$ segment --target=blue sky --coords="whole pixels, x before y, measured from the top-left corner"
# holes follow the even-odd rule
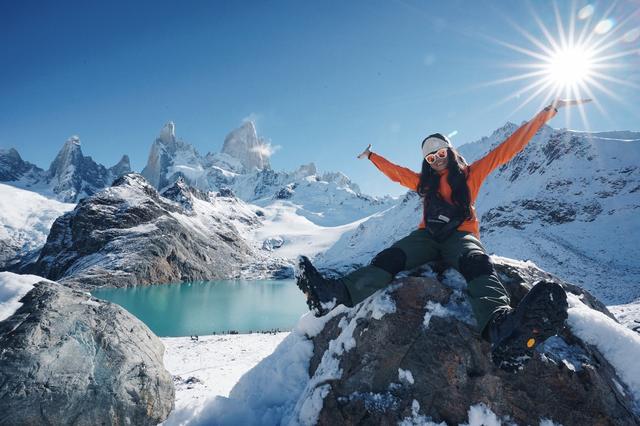
[[[46,169],[65,140],[74,133],[81,137],[84,154],[110,167],[125,153],[131,157],[133,169],[143,169],[152,143],[165,121],[174,120],[178,137],[194,145],[201,153],[220,151],[225,135],[248,117],[255,119],[259,134],[279,148],[270,160],[275,170],[290,170],[313,160],[321,171],[341,170],[359,184],[365,193],[400,194],[404,189],[390,182],[369,163],[354,158],[367,145],[393,161],[418,170],[421,161],[419,145],[422,138],[432,132],[457,133],[453,138],[454,146],[477,140],[510,120],[518,123],[533,116],[543,100],[543,93],[520,109],[526,95],[516,95],[531,80],[492,85],[483,84],[523,72],[509,64],[531,62],[530,58],[493,40],[535,48],[511,23],[545,41],[531,10],[556,34],[553,3],[541,1],[529,3],[506,1],[368,1],[273,1],[33,2],[3,2],[0,6],[0,56],[0,148],[16,147],[24,158]],[[586,110],[590,130],[640,130],[640,55],[636,52],[614,60],[619,67],[605,72],[612,77],[630,82],[633,86],[607,81],[602,83],[620,99],[594,89],[599,106],[589,105]],[[606,50],[611,54],[639,48],[633,31],[640,26],[637,1],[621,1],[608,12],[610,2],[576,2],[574,11],[593,5],[593,20],[609,18],[616,36],[631,35]],[[553,127],[587,128],[578,115],[562,113],[551,123]],[[557,3],[563,23],[568,24],[572,9],[570,1]]]

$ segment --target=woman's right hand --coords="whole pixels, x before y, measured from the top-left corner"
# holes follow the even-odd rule
[[[555,110],[565,107],[578,105],[588,103],[592,101],[591,99],[555,99],[550,106],[551,107],[557,109]]]
[[[359,159],[368,159],[371,153],[370,149],[372,145],[370,143],[365,150],[359,155],[356,157]]]

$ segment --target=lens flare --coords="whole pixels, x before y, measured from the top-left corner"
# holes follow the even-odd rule
[[[594,12],[594,6],[590,5],[587,5],[580,10],[578,14],[578,18],[581,20],[584,20],[592,16]]]
[[[628,43],[631,43],[637,40],[640,36],[640,28],[636,28],[634,29],[629,31],[624,35],[623,40]]]
[[[595,26],[594,31],[597,34],[605,34],[607,33],[614,27],[615,23],[613,19],[607,19],[597,22],[599,23]]]

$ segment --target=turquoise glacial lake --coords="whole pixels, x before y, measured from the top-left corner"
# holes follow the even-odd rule
[[[118,304],[141,320],[159,337],[176,336],[205,335],[227,332],[231,330],[244,333],[277,329],[288,331],[296,324],[301,315],[308,311],[304,296],[297,287],[294,280],[258,280],[254,281],[232,280],[223,280],[146,286],[126,288],[107,288],[97,289],[91,292],[94,297]]]

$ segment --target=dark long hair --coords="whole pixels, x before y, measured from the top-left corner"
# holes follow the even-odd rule
[[[452,201],[455,206],[458,207],[462,216],[466,221],[472,218],[471,206],[471,198],[467,182],[468,168],[464,166],[464,161],[452,148],[447,148],[447,160],[448,176],[447,181],[452,190]],[[438,173],[423,159],[421,174],[417,189],[418,194],[423,197],[425,203],[439,196],[438,192],[440,177]]]

